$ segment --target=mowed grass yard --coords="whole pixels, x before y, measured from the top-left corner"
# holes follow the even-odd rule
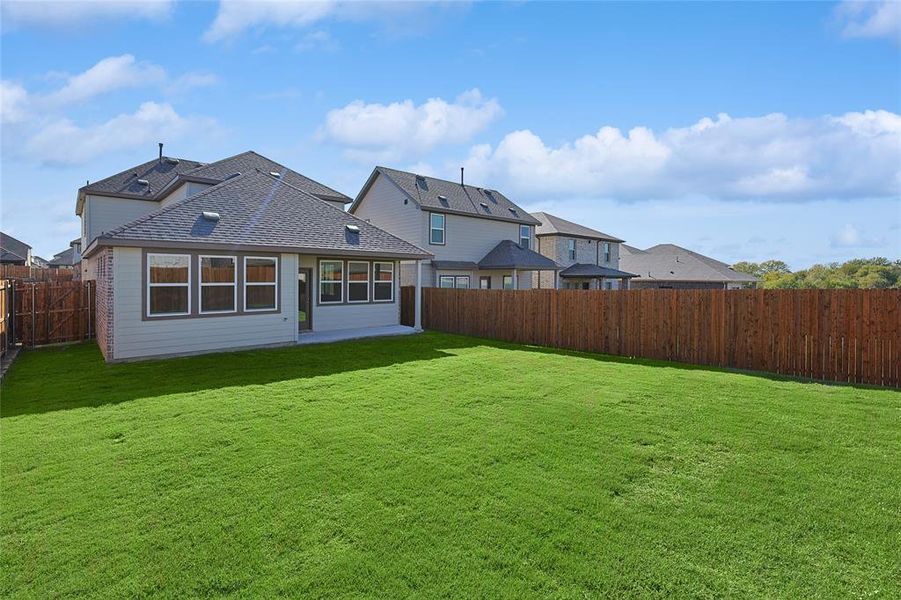
[[[416,336],[107,366],[92,344],[22,354],[2,384],[2,509],[0,519],[2,597],[273,596],[564,597],[609,596],[790,597],[899,597],[901,586],[901,394],[894,391],[814,384],[667,364],[564,352],[430,333]]]

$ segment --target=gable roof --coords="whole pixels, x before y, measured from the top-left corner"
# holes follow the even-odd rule
[[[671,281],[716,282],[756,282],[759,278],[733,270],[728,264],[673,244],[660,244],[644,250],[623,246],[627,250],[620,253],[620,267],[636,274],[641,279],[647,279]]]
[[[424,209],[473,217],[532,225],[539,225],[537,220],[498,191],[411,173],[385,167],[377,166],[350,208],[353,213],[378,174],[385,176],[407,194]]]
[[[522,246],[511,240],[504,240],[498,244],[478,262],[479,269],[521,269],[544,270],[556,270],[560,267],[551,259]]]
[[[19,255],[6,249],[0,248],[0,263],[15,264],[25,264],[26,258]]]
[[[24,260],[27,258],[28,252],[32,247],[29,245],[7,234],[0,232],[0,248],[6,252],[18,256]]]
[[[102,195],[156,201],[168,194],[181,181],[196,181],[211,184],[215,184],[236,173],[244,173],[257,169],[267,173],[271,171],[280,173],[284,179],[293,185],[324,200],[350,202],[349,197],[252,151],[248,151],[210,163],[169,157],[157,158],[80,188],[75,212],[80,215],[85,194]],[[147,181],[146,185],[137,181]]]
[[[51,266],[73,266],[80,262],[80,254],[78,254],[73,246],[68,249],[56,254],[53,258],[46,262]]]
[[[187,198],[117,228],[96,239],[83,255],[88,256],[101,246],[121,246],[255,250],[330,253],[341,255],[376,256],[413,259],[431,257],[428,252],[396,237],[266,172],[254,170],[225,181]],[[219,213],[218,221],[204,219],[204,211]],[[348,230],[347,224],[359,228],[358,234]]]
[[[531,214],[541,223],[536,229],[536,236],[551,235],[558,235],[602,240],[614,242],[623,242],[623,240],[610,235],[578,224],[544,212],[536,212]]]

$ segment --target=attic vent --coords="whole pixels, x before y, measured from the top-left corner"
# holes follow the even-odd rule
[[[358,225],[352,224],[348,224],[345,226],[347,230],[348,231],[352,233],[359,233],[360,229]]]
[[[270,171],[269,174],[274,177],[276,178],[280,178],[281,176],[281,174],[279,172],[275,171]]]
[[[517,210],[511,207],[508,207],[508,209],[513,215],[518,216]]]
[[[490,212],[488,204],[484,202],[481,202],[480,204],[486,212]]]
[[[149,186],[149,181],[145,179],[138,179],[137,182],[140,185]]]
[[[170,158],[168,157],[164,159],[166,163],[170,164],[171,165],[178,165],[180,161],[179,160],[175,158]]]
[[[240,176],[241,174],[240,172],[237,172],[230,174],[225,177],[224,177],[223,181],[232,179],[233,178]]]
[[[219,212],[207,211],[202,211],[202,217],[206,220],[214,222],[218,222],[220,218]]]
[[[446,196],[442,195],[438,195],[437,198],[441,204],[447,206],[448,204],[448,200]]]

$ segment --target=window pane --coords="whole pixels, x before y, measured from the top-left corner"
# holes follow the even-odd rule
[[[343,285],[339,283],[330,283],[324,282],[321,283],[320,302],[340,302],[342,298],[341,290]]]
[[[450,276],[441,276],[439,279],[439,288],[454,288],[454,278]]]
[[[226,286],[203,286],[201,289],[201,312],[218,311],[232,311],[235,309],[234,302],[234,286],[230,285]]]
[[[457,276],[456,279],[456,288],[463,289],[469,289],[469,276]]]
[[[368,281],[369,275],[369,263],[349,262],[348,265],[348,281]]]
[[[188,312],[188,286],[167,286],[165,287],[149,287],[150,315],[156,315]]]
[[[205,283],[233,283],[235,280],[235,268],[234,259],[230,257],[203,257],[201,260],[201,281]]]
[[[348,287],[348,301],[364,301],[368,300],[368,283],[349,282]]]
[[[480,277],[480,288],[483,289],[490,289],[491,285],[491,282],[490,277],[485,276],[481,276],[483,277]]]
[[[432,213],[430,217],[431,219],[431,227],[437,229],[444,229],[444,222],[445,216],[442,214]]]
[[[320,281],[339,281],[343,279],[343,263],[340,261],[322,261],[320,264]]]
[[[150,270],[150,283],[188,283],[188,275],[190,258],[188,256],[168,255],[148,255],[148,262]]]
[[[389,282],[376,282],[374,289],[374,300],[393,300],[393,283]]]
[[[276,263],[275,259],[269,258],[246,258],[245,279],[246,282],[259,282],[274,283],[276,280]]]
[[[503,289],[508,290],[509,290],[513,289],[513,283],[512,276],[504,276],[503,279]]]
[[[431,231],[430,242],[434,244],[444,244],[444,231],[439,229],[432,229]]]
[[[253,310],[260,309],[275,309],[275,285],[256,285],[256,286],[246,286],[246,304],[245,309]]]
[[[393,281],[393,264],[389,263],[374,263],[374,272],[375,274],[374,279],[377,281]]]

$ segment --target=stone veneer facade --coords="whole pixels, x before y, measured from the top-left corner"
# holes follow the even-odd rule
[[[96,321],[95,326],[97,343],[105,359],[110,361],[113,357],[113,313],[114,309],[113,300],[113,260],[114,254],[112,248],[103,248],[95,259],[96,271],[96,286],[95,290],[96,314]]]

